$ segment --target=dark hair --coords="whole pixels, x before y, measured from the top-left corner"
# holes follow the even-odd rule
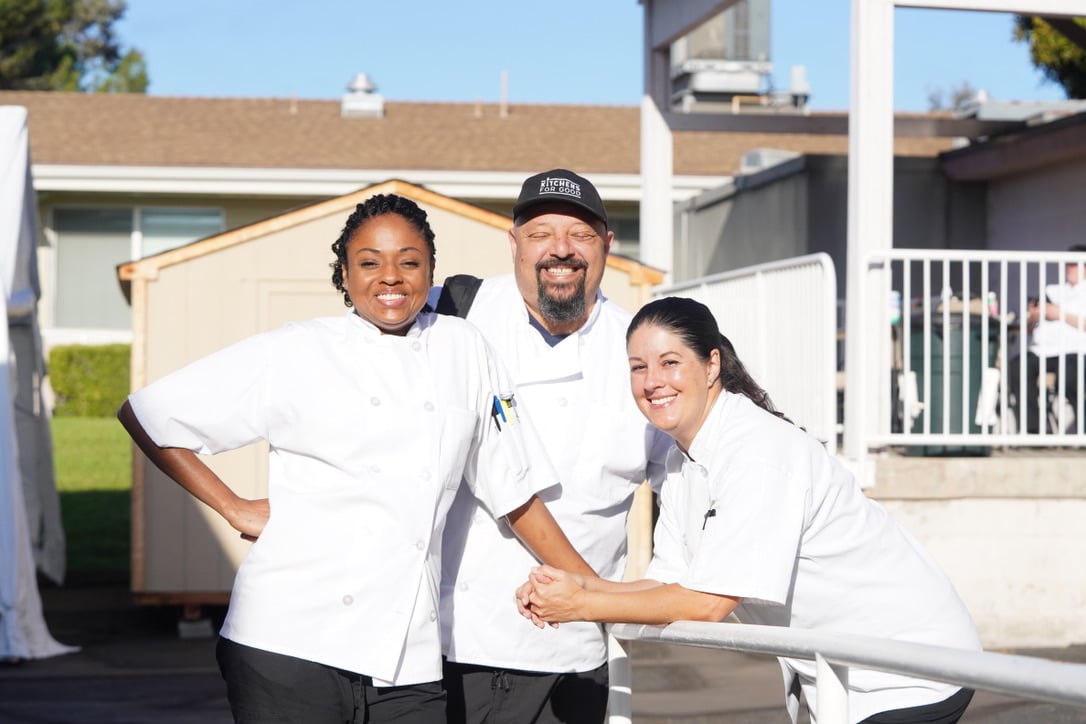
[[[630,322],[626,336],[627,344],[634,330],[647,325],[659,327],[672,333],[691,349],[702,363],[708,363],[714,349],[720,353],[720,372],[719,381],[726,391],[743,395],[765,410],[787,421],[792,422],[772,404],[767,392],[758,385],[745,368],[729,339],[722,334],[714,317],[708,307],[692,299],[677,297],[667,297],[652,301],[641,308]]]
[[[1068,251],[1075,252],[1086,252],[1086,244],[1074,244],[1068,248]]]
[[[353,306],[343,282],[343,265],[347,263],[347,246],[353,235],[368,221],[387,214],[397,214],[413,225],[424,238],[429,249],[431,270],[435,267],[436,259],[435,235],[428,222],[426,212],[410,199],[392,194],[378,194],[357,205],[356,209],[348,218],[339,238],[330,246],[337,260],[331,264],[333,286],[343,294],[345,306]]]

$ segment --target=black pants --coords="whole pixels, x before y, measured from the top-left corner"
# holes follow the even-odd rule
[[[1021,402],[1018,398],[1021,357],[1015,358],[1009,362],[1007,383],[1010,406],[1018,423],[1018,431],[1036,434],[1040,431],[1040,418],[1038,408],[1040,393],[1038,381],[1042,360],[1032,352],[1028,352],[1026,358],[1026,377],[1025,426],[1022,422]],[[1067,354],[1062,357],[1065,367],[1063,382],[1065,390],[1065,398],[1074,408],[1077,416],[1079,408],[1080,392],[1078,386],[1078,368],[1083,355],[1079,354]],[[1045,373],[1050,372],[1059,375],[1060,356],[1044,358]]]
[[[241,645],[220,637],[215,651],[220,669],[227,686],[227,695],[235,721],[239,724],[278,723],[309,724],[442,724],[445,720],[445,699],[440,682],[394,687],[375,687],[369,677],[298,658],[277,654]]]
[[[606,717],[609,678],[607,664],[588,672],[561,674],[501,669],[446,661],[444,665],[444,684],[447,696],[447,721],[451,724],[588,724],[602,724]]]
[[[973,690],[963,688],[943,701],[932,704],[888,711],[873,715],[863,720],[860,724],[954,724],[960,720],[969,704],[974,694]]]

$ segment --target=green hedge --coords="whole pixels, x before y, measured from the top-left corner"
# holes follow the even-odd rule
[[[53,347],[49,356],[49,372],[51,384],[56,395],[55,416],[112,417],[129,393],[130,345],[124,344],[97,345],[69,345]]]

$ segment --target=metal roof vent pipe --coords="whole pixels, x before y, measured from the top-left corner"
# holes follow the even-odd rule
[[[383,97],[376,92],[376,86],[365,72],[361,72],[356,74],[347,87],[347,93],[342,96],[341,103],[341,117],[358,117],[381,118],[384,110]]]

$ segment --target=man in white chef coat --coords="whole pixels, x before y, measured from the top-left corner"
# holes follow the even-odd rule
[[[508,232],[515,273],[482,281],[467,304],[449,305],[451,288],[433,290],[430,302],[441,311],[462,315],[480,329],[511,373],[562,483],[539,493],[575,547],[601,577],[620,578],[625,564],[627,515],[636,489],[646,480],[660,481],[669,440],[649,426],[635,407],[630,391],[625,336],[630,314],[602,295],[600,285],[614,236],[602,200],[591,182],[570,170],[556,169],[527,178],[514,208],[514,227]],[[444,540],[441,612],[449,722],[529,724],[547,722],[599,724],[606,716],[608,684],[606,636],[598,624],[577,622],[539,630],[518,614],[512,596],[536,561],[505,526],[463,489],[450,512]]]

